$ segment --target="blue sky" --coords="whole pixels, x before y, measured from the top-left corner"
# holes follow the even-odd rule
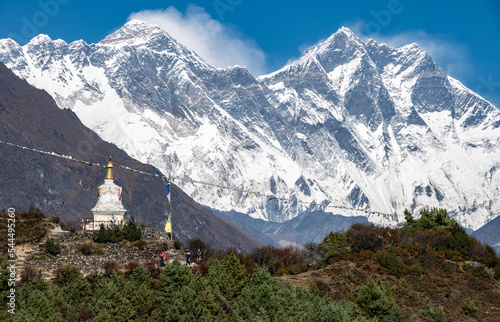
[[[149,20],[159,24],[176,38],[196,51],[209,62],[219,67],[236,64],[248,66],[255,76],[276,70],[291,60],[298,58],[305,49],[325,39],[342,26],[347,26],[363,39],[373,38],[396,47],[415,42],[428,51],[437,63],[452,76],[458,79],[470,88],[500,107],[500,0],[480,0],[476,1],[450,0],[436,1],[424,0],[340,1],[303,1],[215,0],[188,1],[184,0],[161,1],[151,0],[105,0],[101,1],[87,0],[1,0],[0,5],[0,38],[11,37],[22,45],[35,35],[41,33],[47,34],[53,39],[60,38],[68,42],[81,39],[89,43],[96,43],[134,17]]]

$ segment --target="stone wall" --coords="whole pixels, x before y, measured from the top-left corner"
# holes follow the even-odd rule
[[[158,229],[150,227],[141,227],[141,238],[147,239],[151,239],[166,240],[168,236],[167,237],[167,233]]]
[[[41,269],[44,275],[48,278],[53,278],[55,270],[65,265],[70,265],[74,266],[82,273],[86,275],[97,269],[101,271],[105,262],[112,261],[116,262],[123,270],[124,266],[132,262],[143,264],[153,261],[159,261],[159,254],[164,250],[168,255],[168,261],[170,262],[177,258],[184,264],[184,256],[182,251],[175,250],[173,246],[173,241],[166,240],[166,234],[163,239],[160,234],[157,238],[147,239],[143,239],[132,243],[127,241],[123,241],[118,243],[98,244],[93,242],[90,235],[86,235],[86,239],[82,240],[82,232],[74,233],[65,232],[52,237],[61,244],[61,251],[56,257],[46,253],[41,245],[32,253],[26,256],[25,267],[30,267],[38,270]],[[92,255],[84,255],[81,250],[82,245],[87,244],[97,252]],[[146,230],[147,236],[157,236],[158,232]]]

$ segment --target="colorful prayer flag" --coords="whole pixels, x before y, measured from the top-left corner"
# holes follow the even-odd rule
[[[169,213],[168,219],[165,226],[165,232],[167,233],[171,233],[171,213]]]
[[[170,195],[171,187],[171,182],[169,181],[167,181],[166,192],[169,203],[170,205],[171,201],[171,193]]]

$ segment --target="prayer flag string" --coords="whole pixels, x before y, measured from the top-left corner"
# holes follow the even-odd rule
[[[251,194],[260,197],[267,198],[267,201],[278,200],[289,203],[298,203],[311,206],[318,206],[326,208],[330,208],[363,212],[367,214],[374,214],[379,216],[381,215],[392,219],[395,217],[391,214],[359,208],[353,208],[344,206],[334,205],[327,201],[322,203],[302,201],[302,200],[279,197],[273,195],[269,195],[255,191],[233,187],[225,186],[214,183],[205,182],[189,178],[172,176],[174,177],[169,177],[159,174],[150,173],[118,164],[112,163],[116,167],[146,175],[164,179],[168,181],[173,181],[177,180],[190,183],[203,185],[247,194]],[[3,141],[0,140],[0,143],[25,150],[31,151],[66,159],[69,160],[74,161],[91,166],[96,166],[100,168],[106,168],[106,164],[103,164],[81,160],[72,157],[72,156],[45,151],[34,148],[29,148],[24,146]]]

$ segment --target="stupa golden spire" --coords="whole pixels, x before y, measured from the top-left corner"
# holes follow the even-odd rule
[[[113,173],[112,171],[113,165],[111,161],[111,156],[110,154],[109,160],[106,167],[107,169],[106,175],[105,178],[107,180],[113,180]]]
[[[94,208],[90,209],[94,218],[93,225],[93,230],[98,230],[101,224],[107,227],[113,224],[122,223],[127,212],[123,206],[121,198],[122,188],[117,185],[113,182],[113,171],[112,173],[113,164],[110,157],[106,166],[107,170],[104,182],[105,183],[98,187],[98,193],[99,197],[97,203]]]

